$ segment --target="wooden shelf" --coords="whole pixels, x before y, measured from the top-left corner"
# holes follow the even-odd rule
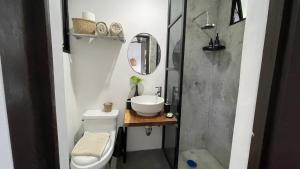
[[[86,34],[80,34],[74,33],[73,29],[72,31],[71,29],[70,34],[73,36],[77,39],[87,38],[94,39],[98,38],[103,39],[118,40],[122,42],[123,43],[127,42],[125,41],[127,40],[123,37],[115,36],[109,36],[111,35],[105,36],[98,35],[94,34],[96,35]]]
[[[175,116],[172,118],[168,118],[162,113],[156,116],[152,117],[145,117],[137,115],[133,110],[125,110],[125,114],[124,123],[125,127],[144,126],[157,126],[168,125],[177,124],[177,119]]]

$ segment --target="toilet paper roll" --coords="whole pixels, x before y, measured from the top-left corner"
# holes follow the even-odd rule
[[[82,18],[87,20],[94,21],[95,21],[95,14],[91,12],[87,11],[83,11],[82,14]]]

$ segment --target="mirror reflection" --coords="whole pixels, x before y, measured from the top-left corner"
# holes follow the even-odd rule
[[[145,33],[141,33],[137,35],[131,40],[131,41],[129,45],[128,52],[128,58],[129,64],[134,71],[139,74],[143,75],[147,75],[153,73],[159,65],[161,57],[161,50],[159,45],[157,41],[151,34]]]

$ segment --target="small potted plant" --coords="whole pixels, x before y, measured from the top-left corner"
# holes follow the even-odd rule
[[[132,87],[134,88],[135,86],[135,92],[134,96],[138,96],[139,95],[138,90],[138,85],[142,83],[143,79],[137,76],[132,76],[130,79],[131,84],[135,85]]]

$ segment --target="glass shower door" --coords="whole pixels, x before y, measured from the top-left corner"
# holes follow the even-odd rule
[[[185,22],[184,17],[184,8],[185,0],[169,0],[169,17],[168,36],[167,55],[166,74],[165,95],[165,99],[171,106],[171,112],[177,116],[177,119],[180,119],[181,101],[182,66],[183,60],[183,56],[184,26]],[[164,152],[169,163],[172,168],[177,168],[179,139],[179,127],[180,121],[177,126],[165,126],[163,130],[163,146]]]

